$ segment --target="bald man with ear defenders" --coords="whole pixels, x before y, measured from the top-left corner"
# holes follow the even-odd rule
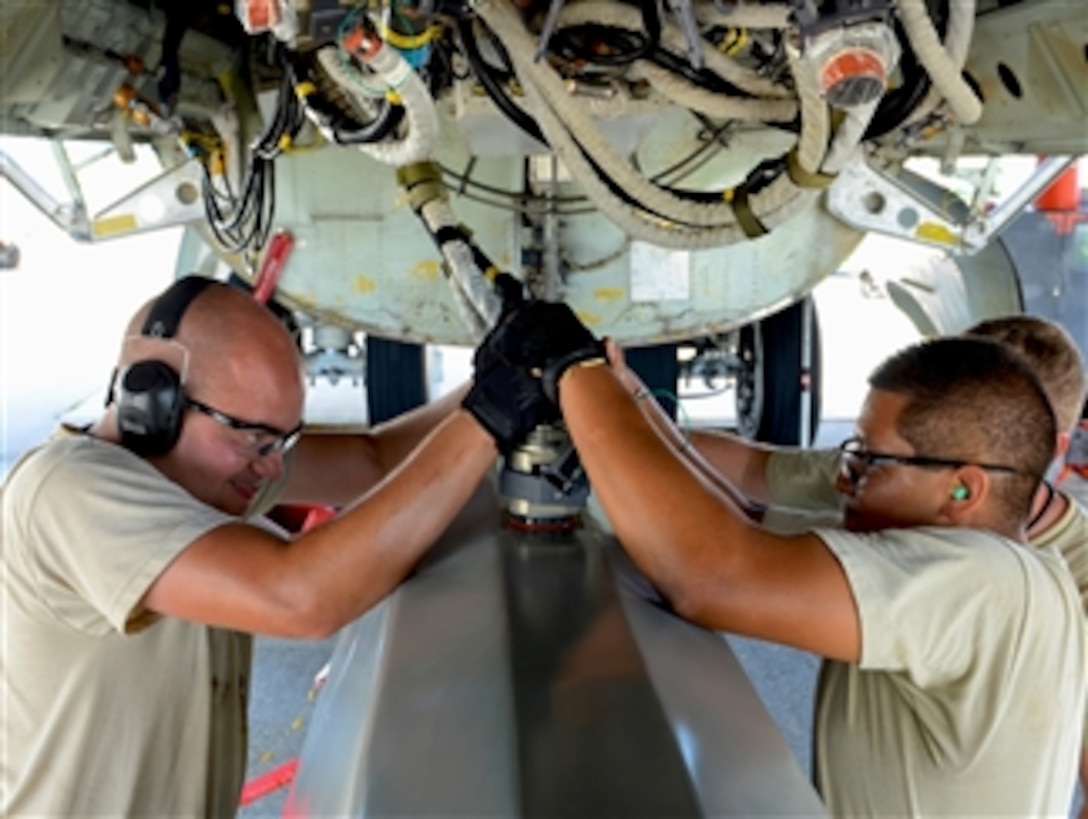
[[[209,280],[185,277],[140,309],[127,328],[107,407],[86,429],[66,428],[15,464],[3,487],[0,599],[4,600],[4,655],[0,670],[4,753],[0,773],[0,814],[225,817],[236,812],[246,765],[246,711],[253,633],[296,638],[325,638],[378,603],[410,572],[474,491],[498,454],[556,409],[539,393],[517,389],[519,373],[480,371],[471,385],[362,433],[316,434],[303,431],[304,380],[295,341],[273,314],[240,290]],[[338,507],[335,518],[292,538],[259,517],[275,501]],[[476,420],[481,416],[502,421],[502,430]]]

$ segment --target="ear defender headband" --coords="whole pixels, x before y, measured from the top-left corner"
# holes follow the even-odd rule
[[[116,375],[110,391],[110,401],[116,400],[118,429],[122,445],[137,455],[148,457],[164,455],[172,449],[180,434],[182,416],[185,408],[181,377],[174,368],[162,360],[149,359],[135,362]],[[170,339],[175,336],[182,317],[190,303],[214,281],[194,274],[177,280],[154,302],[141,331],[143,337]]]

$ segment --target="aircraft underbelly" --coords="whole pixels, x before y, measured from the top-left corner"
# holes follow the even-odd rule
[[[500,530],[498,501],[486,485],[452,526],[420,570],[385,601],[342,632],[303,747],[301,763],[285,810],[293,815],[382,816],[822,816],[822,806],[722,636],[687,624],[636,593],[646,583],[627,563],[614,540],[592,525],[565,539]]]
[[[595,332],[642,344],[680,340],[735,328],[797,299],[838,268],[865,235],[828,215],[817,193],[809,204],[795,214],[788,226],[753,240],[704,250],[670,250],[631,240],[604,215],[587,206],[556,216],[553,238],[561,258],[561,275],[551,284]],[[471,345],[475,338],[461,317],[435,247],[395,180],[395,171],[350,148],[327,147],[314,152],[282,157],[277,167],[277,225],[291,231],[296,243],[278,286],[280,299],[329,321],[404,340],[429,343]],[[518,273],[526,242],[532,242],[518,214],[478,202],[450,190],[451,205],[476,242],[503,269]],[[473,174],[501,188],[516,189],[521,183],[523,157],[487,157],[478,160]],[[561,195],[578,192],[569,183],[559,190]]]

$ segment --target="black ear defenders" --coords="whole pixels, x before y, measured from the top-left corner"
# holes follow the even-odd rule
[[[181,377],[173,367],[161,360],[150,359],[135,362],[114,376],[108,400],[117,404],[116,412],[118,429],[122,445],[137,455],[148,457],[164,455],[175,445],[180,434],[182,417],[185,408]],[[169,339],[176,334],[181,319],[189,304],[214,281],[194,274],[177,280],[154,303],[141,331],[142,336]]]

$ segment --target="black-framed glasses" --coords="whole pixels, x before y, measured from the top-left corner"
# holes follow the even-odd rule
[[[293,447],[301,437],[303,422],[287,432],[267,424],[240,419],[188,396],[183,396],[186,406],[209,417],[218,423],[238,432],[246,433],[247,439],[244,446],[248,454],[255,459],[263,458],[275,453],[284,453]]]
[[[839,444],[840,460],[840,473],[852,484],[856,484],[873,466],[896,465],[905,465],[926,468],[959,468],[967,466],[974,466],[982,469],[1020,475],[1020,470],[1010,466],[927,456],[913,456],[876,452],[865,448],[860,437],[852,437]]]

